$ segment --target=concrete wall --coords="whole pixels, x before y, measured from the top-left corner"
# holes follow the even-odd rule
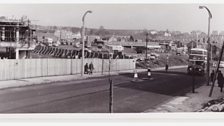
[[[52,76],[64,75],[81,74],[81,59],[16,59],[2,59],[4,60],[0,60],[0,80],[8,80],[19,79],[35,77]],[[133,59],[111,59],[111,71],[131,70],[135,69],[135,60]],[[107,59],[96,59],[90,58],[92,59],[85,59],[84,64],[87,63],[93,63],[94,67],[95,68],[93,72],[96,73],[101,73],[103,74],[108,72],[109,70],[109,60]]]

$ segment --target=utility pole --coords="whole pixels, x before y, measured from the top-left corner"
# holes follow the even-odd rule
[[[31,33],[30,24],[30,20],[28,18],[28,41],[27,45],[28,43],[28,48],[30,48],[31,42]],[[29,58],[30,58],[30,51],[26,51],[26,57]]]
[[[149,35],[148,31],[147,30],[146,37],[146,49],[145,60],[149,59],[148,58],[148,47]]]
[[[192,67],[193,68],[192,72],[193,70],[192,75],[192,93],[195,93],[195,69],[196,68]]]
[[[198,34],[200,33],[196,32],[196,39],[197,37],[196,41],[196,45],[197,43],[196,48],[198,48],[198,39],[199,41],[198,37],[199,39]]]
[[[211,58],[211,63],[213,63],[213,45],[210,45],[210,49],[211,55],[210,54]]]
[[[60,37],[59,41],[61,41],[61,39],[62,37],[61,38],[62,34],[61,32],[62,32],[60,28]]]
[[[109,82],[110,86],[109,91],[110,89],[109,94],[109,112],[112,113],[113,113],[113,83],[111,77],[110,70],[111,72],[111,59],[109,54]]]

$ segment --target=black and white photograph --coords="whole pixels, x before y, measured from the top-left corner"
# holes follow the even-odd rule
[[[215,113],[224,111],[224,50],[224,3],[121,3],[55,3],[0,3],[0,114],[74,114],[125,114],[186,113]]]

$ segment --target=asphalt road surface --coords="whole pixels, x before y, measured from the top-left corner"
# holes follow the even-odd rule
[[[53,83],[49,84],[37,85],[15,88],[0,90],[0,113],[109,113],[109,84],[108,77],[100,77],[91,79],[74,81]],[[192,76],[186,75],[186,67],[181,69],[175,69],[171,70],[167,73],[163,71],[156,71],[152,72],[153,80],[147,80],[146,72],[139,74],[139,80],[136,82],[132,82],[133,78],[133,74],[124,74],[113,76],[111,76],[113,83],[114,95],[113,100],[114,98],[113,108],[115,113],[137,113],[146,111],[148,109],[152,109],[159,105],[176,97],[183,95],[188,92],[191,92],[192,82]],[[197,86],[198,86],[204,83],[205,80],[204,77],[198,76],[195,78]]]

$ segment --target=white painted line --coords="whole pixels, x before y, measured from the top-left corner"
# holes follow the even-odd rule
[[[182,74],[169,73],[161,73],[157,72],[159,73],[155,72],[154,74],[166,75],[177,76],[181,75]],[[186,73],[186,75],[187,75],[187,74]]]

